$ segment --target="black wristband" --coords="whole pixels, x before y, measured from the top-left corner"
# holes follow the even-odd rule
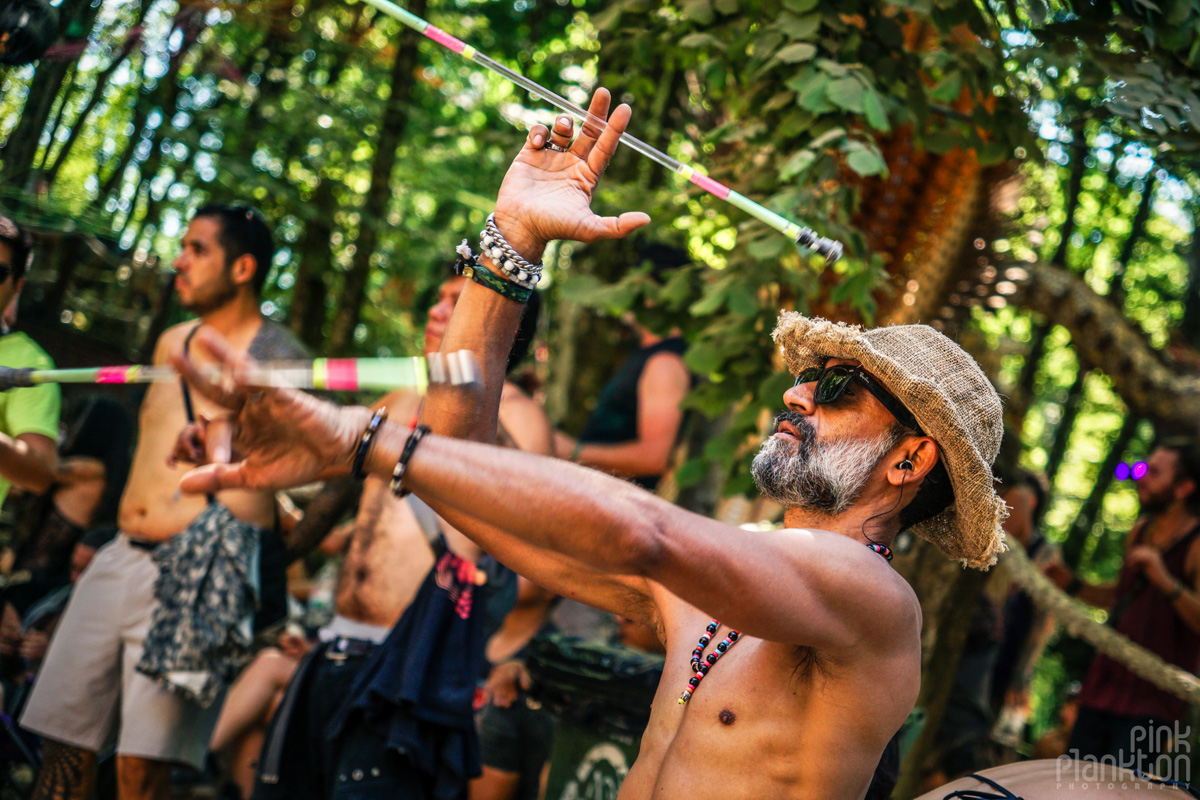
[[[356,480],[364,480],[363,468],[368,451],[375,435],[382,422],[387,418],[387,407],[380,407],[373,415],[368,425],[364,431],[354,457],[351,476]]]
[[[402,483],[409,462],[417,446],[424,435],[431,431],[427,425],[418,425],[411,433],[394,468],[390,487],[392,494],[400,499],[411,492],[403,488]]]

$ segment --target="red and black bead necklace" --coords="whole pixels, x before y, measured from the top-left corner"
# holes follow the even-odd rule
[[[697,646],[693,651],[691,659],[691,666],[695,674],[689,681],[678,701],[681,704],[686,704],[701,681],[712,667],[740,637],[740,633],[735,630],[730,630],[726,637],[716,645],[715,651],[704,657],[704,651],[719,627],[719,620],[713,619],[708,625],[705,632],[700,638]]]
[[[691,667],[695,675],[690,678],[678,700],[679,704],[686,704],[707,673],[715,664],[739,639],[741,635],[739,631],[731,629],[727,635],[716,647],[714,651],[706,656],[703,653],[720,626],[719,620],[713,619],[707,626],[691,656]],[[882,556],[888,561],[892,560],[892,551],[886,545],[871,543],[867,547]]]

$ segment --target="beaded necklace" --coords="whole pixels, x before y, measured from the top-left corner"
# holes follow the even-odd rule
[[[681,704],[686,704],[701,681],[711,668],[740,637],[740,632],[731,629],[728,634],[716,647],[714,651],[702,659],[705,649],[718,629],[720,624],[718,620],[714,619],[707,625],[705,633],[700,637],[697,647],[692,651],[691,666],[695,675],[689,679],[688,684],[677,701]]]
[[[699,684],[715,664],[739,639],[741,635],[739,631],[731,629],[725,638],[717,644],[714,652],[704,655],[705,650],[720,626],[719,621],[713,618],[706,628],[691,656],[691,668],[695,674],[689,680],[678,700],[679,704],[684,705],[689,701]],[[868,548],[882,556],[890,562],[893,556],[892,551],[885,544],[867,544]]]

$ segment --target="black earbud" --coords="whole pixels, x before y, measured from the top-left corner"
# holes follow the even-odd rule
[[[898,467],[903,470],[912,471],[914,468],[914,466],[910,460],[906,458],[906,459],[899,464]]]

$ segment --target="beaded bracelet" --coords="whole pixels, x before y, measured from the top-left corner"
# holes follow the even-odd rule
[[[411,494],[410,490],[402,488],[402,483],[409,462],[417,446],[424,435],[430,432],[430,428],[425,425],[417,425],[410,435],[393,471],[390,487],[392,494],[399,499]]]
[[[364,480],[363,468],[366,456],[375,435],[381,424],[387,419],[388,409],[384,406],[376,410],[362,435],[353,461],[352,476],[355,480]]]
[[[480,233],[480,242],[482,253],[488,256],[505,277],[517,284],[529,289],[535,288],[540,280],[543,269],[543,264],[533,264],[524,259],[508,242],[496,225],[494,212],[487,217],[484,230]]]

